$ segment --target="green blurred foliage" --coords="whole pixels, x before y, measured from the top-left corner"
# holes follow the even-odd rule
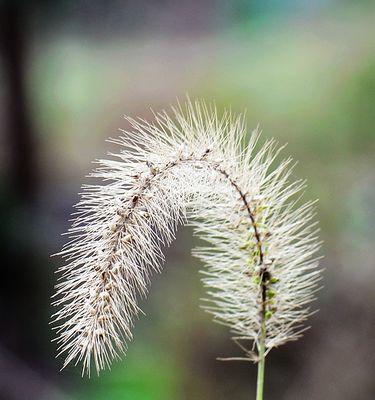
[[[115,400],[119,399],[130,400],[152,399],[156,400],[173,399],[177,391],[179,382],[178,378],[179,370],[173,367],[173,362],[165,358],[162,354],[158,355],[154,347],[144,348],[137,348],[132,353],[132,357],[127,357],[125,361],[126,365],[117,363],[112,369],[101,376],[88,382],[81,388],[77,394],[77,399],[97,400],[102,399]]]

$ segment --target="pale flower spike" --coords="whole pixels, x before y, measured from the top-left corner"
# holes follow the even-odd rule
[[[204,308],[214,315],[215,320],[230,327],[236,341],[244,351],[243,359],[257,362],[273,348],[301,336],[303,323],[311,313],[309,304],[314,298],[320,273],[315,255],[319,247],[312,202],[301,203],[300,195],[305,186],[304,182],[291,180],[292,171],[291,158],[274,165],[279,150],[274,140],[258,145],[259,134],[257,130],[248,138],[243,116],[233,117],[229,111],[219,118],[215,107],[204,103],[187,101],[186,105],[172,108],[172,116],[164,112],[156,114],[152,124],[140,119],[126,118],[132,129],[113,141],[122,149],[109,160],[98,160],[99,168],[90,176],[102,179],[102,184],[84,186],[75,219],[69,232],[71,239],[60,253],[67,263],[59,269],[60,279],[53,304],[59,308],[53,317],[60,352],[66,355],[64,367],[69,363],[83,362],[83,373],[89,374],[93,364],[98,373],[126,350],[126,342],[132,338],[131,330],[139,311],[137,297],[146,296],[152,272],[160,272],[163,261],[163,247],[170,244],[180,223],[188,222],[194,226],[196,234],[207,242],[207,246],[196,249],[193,253],[205,263],[203,282],[210,297]]]

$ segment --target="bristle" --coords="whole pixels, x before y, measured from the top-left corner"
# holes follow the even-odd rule
[[[268,141],[262,146],[258,145],[259,132],[255,130],[248,139],[243,117],[234,118],[229,112],[219,119],[215,108],[202,102],[188,103],[173,110],[171,118],[167,113],[156,114],[154,123],[127,118],[133,129],[114,141],[122,149],[109,160],[100,160],[98,168],[90,176],[102,179],[102,184],[84,186],[70,232],[71,240],[60,253],[67,263],[58,270],[63,278],[56,286],[57,291],[54,305],[59,308],[53,318],[58,334],[59,352],[66,355],[65,367],[70,362],[83,362],[83,373],[89,373],[93,364],[98,373],[126,350],[126,342],[132,339],[131,329],[140,310],[137,304],[138,296],[146,296],[152,273],[160,271],[163,261],[163,247],[171,243],[179,224],[188,222],[193,225],[196,233],[208,244],[193,251],[205,264],[203,281],[211,300],[204,307],[214,315],[216,321],[226,324],[236,336],[252,342],[251,349],[258,345],[262,322],[266,325],[266,350],[299,337],[303,329],[301,325],[311,313],[308,304],[312,301],[320,276],[314,256],[319,247],[313,216],[313,202],[302,204],[299,198],[305,183],[291,180],[291,159],[283,160],[274,168],[274,162],[279,150],[274,141]],[[254,359],[254,351],[245,351],[245,358]]]

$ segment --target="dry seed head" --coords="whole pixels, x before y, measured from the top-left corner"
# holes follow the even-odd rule
[[[125,350],[127,341],[132,339],[131,329],[140,310],[136,299],[147,294],[149,279],[153,272],[161,270],[162,248],[173,240],[178,224],[188,221],[207,245],[193,251],[204,263],[204,283],[210,298],[204,307],[220,322],[228,325],[250,361],[257,358],[254,350],[258,347],[262,321],[266,323],[266,352],[301,335],[303,323],[311,313],[308,303],[312,302],[320,275],[315,254],[319,247],[313,215],[313,202],[301,203],[297,201],[305,183],[291,180],[291,159],[281,160],[277,167],[272,167],[279,151],[273,139],[257,146],[259,134],[256,130],[248,139],[243,117],[233,117],[229,112],[218,118],[216,109],[200,101],[173,108],[172,117],[165,112],[155,115],[155,123],[127,118],[133,129],[114,141],[122,149],[109,160],[101,160],[99,167],[91,177],[103,179],[103,184],[86,187],[78,205],[78,214],[70,230],[72,239],[59,254],[66,260],[60,271],[65,280],[58,284],[55,305],[59,308],[54,317],[58,335],[59,352],[66,355],[65,364],[82,360],[84,373],[89,373],[93,363],[98,372]],[[246,348],[240,341],[251,342]]]

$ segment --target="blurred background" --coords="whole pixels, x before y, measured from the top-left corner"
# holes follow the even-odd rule
[[[60,373],[61,359],[56,360],[49,320],[52,310],[49,304],[60,260],[49,255],[58,251],[65,240],[60,235],[69,227],[68,219],[93,159],[104,156],[111,147],[104,139],[118,135],[118,128],[128,128],[122,114],[152,118],[149,106],[158,111],[188,95],[216,101],[220,110],[230,105],[236,113],[246,109],[249,130],[259,123],[266,137],[289,143],[286,153],[299,160],[295,175],[309,179],[308,197],[320,199],[318,211],[324,243],[324,286],[315,305],[321,311],[310,319],[312,327],[301,340],[272,351],[266,365],[266,399],[291,400],[373,400],[375,396],[375,181],[374,166],[375,134],[375,9],[373,1],[297,0],[193,0],[186,2],[167,0],[109,1],[1,1],[0,6],[0,238],[1,260],[0,297],[0,400],[104,399],[109,400],[200,400],[249,399],[255,397],[256,367],[249,363],[216,361],[216,357],[241,355],[241,351],[230,340],[227,328],[211,323],[211,317],[199,308],[199,300],[203,295],[198,262],[189,255],[194,242],[189,228],[182,228],[174,245],[167,252],[167,262],[163,274],[155,276],[148,301],[142,305],[147,315],[139,320],[126,359],[113,365],[112,371],[90,379],[80,377],[80,369],[72,366]]]

